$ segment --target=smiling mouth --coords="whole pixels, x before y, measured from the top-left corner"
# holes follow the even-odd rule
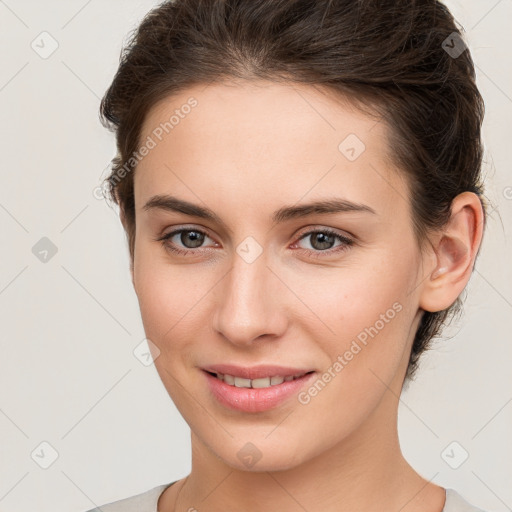
[[[288,382],[302,378],[314,372],[314,371],[306,372],[291,376],[279,376],[279,375],[254,379],[243,378],[221,373],[204,370],[205,372],[222,381],[226,384],[234,387],[245,388],[251,388],[258,389],[267,388],[280,385],[284,382]]]

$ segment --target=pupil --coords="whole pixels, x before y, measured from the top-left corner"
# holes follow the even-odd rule
[[[184,245],[192,248],[200,246],[202,242],[202,236],[200,233],[193,231],[189,231],[182,233],[181,240],[181,241]],[[192,243],[192,246],[188,246],[187,244],[190,240],[191,239]],[[189,240],[187,240],[187,236],[189,239]]]
[[[313,246],[318,249],[327,249],[329,248],[329,244],[332,243],[332,235],[330,235],[323,233],[317,233],[314,237],[314,242]],[[320,247],[315,247],[315,243],[316,245],[318,241],[320,243]]]

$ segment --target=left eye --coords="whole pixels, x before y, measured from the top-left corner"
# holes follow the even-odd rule
[[[330,254],[347,249],[347,247],[353,244],[353,240],[342,235],[330,229],[318,229],[306,232],[301,235],[298,241],[293,244],[294,247],[301,241],[309,237],[312,249],[303,248],[299,247],[299,250],[311,253],[315,253],[315,257],[321,256],[325,253]],[[156,240],[161,241],[165,248],[175,253],[184,255],[196,252],[194,249],[200,248],[206,238],[210,238],[203,230],[187,228],[187,229],[183,228],[169,232]],[[171,240],[179,234],[179,242],[184,245],[184,249],[176,246],[176,242]],[[337,239],[340,243],[335,249],[331,247]]]
[[[312,230],[302,235],[299,240],[309,239],[314,252],[326,252],[330,253],[339,251],[344,249],[352,244],[354,241],[330,229],[322,229],[320,230]],[[332,245],[336,240],[340,240],[340,245],[333,249],[332,250]]]

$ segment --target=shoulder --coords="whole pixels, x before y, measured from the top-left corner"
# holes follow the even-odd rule
[[[484,512],[483,510],[474,506],[469,503],[458,493],[454,489],[446,488],[446,498],[445,505],[442,512]]]
[[[173,483],[162,484],[140,494],[117,501],[108,503],[96,508],[92,509],[86,512],[157,512],[157,507],[158,499],[165,489]]]

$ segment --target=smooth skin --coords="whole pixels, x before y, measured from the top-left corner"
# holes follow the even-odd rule
[[[146,335],[154,344],[155,366],[173,402],[191,428],[192,472],[163,493],[158,504],[160,512],[199,510],[217,511],[350,512],[361,511],[442,512],[446,491],[417,474],[401,454],[397,430],[398,404],[413,339],[423,310],[438,311],[450,306],[468,283],[482,236],[483,212],[479,197],[466,191],[453,201],[451,221],[421,249],[413,231],[409,188],[403,173],[390,162],[386,123],[357,110],[327,90],[301,84],[243,81],[194,86],[155,105],[144,120],[141,142],[193,96],[199,102],[140,162],[135,172],[136,241],[132,273]],[[277,408],[254,414],[225,409],[210,393],[201,366],[226,362],[243,366],[275,364],[316,370],[319,378],[365,329],[371,326],[397,302],[403,307],[306,406],[294,396]],[[373,210],[315,214],[272,223],[272,214],[280,208],[333,198],[365,205]],[[158,208],[143,208],[153,196],[168,194],[213,211],[221,222]],[[352,162],[337,147],[351,133],[364,142],[366,149]],[[263,253],[250,264],[236,250],[248,236],[257,241]],[[236,455],[249,442],[256,446],[262,458],[249,469]],[[348,244],[334,237],[315,243],[319,234],[303,234],[329,228],[353,242]],[[164,242],[157,239],[179,228],[188,230]],[[170,246],[190,252],[185,255],[172,252]],[[198,243],[196,229],[207,233]]]

